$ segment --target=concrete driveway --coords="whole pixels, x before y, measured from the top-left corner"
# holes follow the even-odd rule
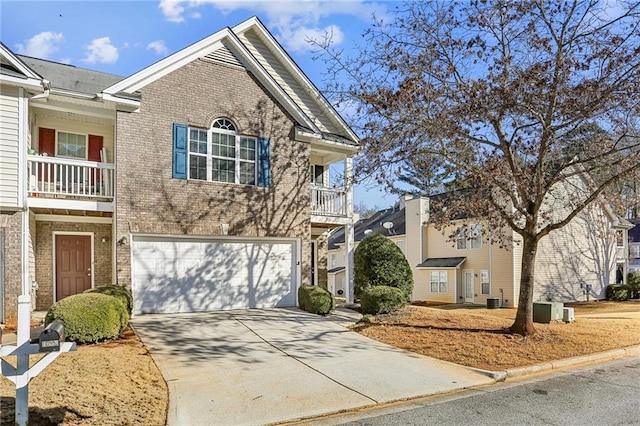
[[[407,352],[376,342],[349,330],[344,326],[355,321],[346,311],[326,318],[293,309],[272,309],[180,314],[142,315],[131,320],[133,327],[151,353],[169,387],[169,404],[168,425],[215,425],[266,424],[314,416],[383,403],[493,383],[494,379],[479,371]]]

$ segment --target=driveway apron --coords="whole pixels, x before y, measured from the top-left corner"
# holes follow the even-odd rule
[[[493,379],[476,370],[399,350],[372,340],[346,329],[339,317],[322,317],[291,309],[272,309],[180,314],[142,315],[131,320],[133,327],[149,350],[169,386],[169,402],[168,425],[214,425],[266,424],[308,417],[491,383]]]

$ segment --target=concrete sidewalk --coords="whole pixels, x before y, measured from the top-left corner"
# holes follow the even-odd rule
[[[132,326],[148,348],[169,386],[169,404],[168,425],[238,424],[269,424],[325,414],[494,383],[494,378],[480,371],[396,349],[347,330],[344,325],[358,320],[346,310],[326,318],[296,310],[276,309],[271,310],[250,310],[207,313],[139,316],[132,320]]]

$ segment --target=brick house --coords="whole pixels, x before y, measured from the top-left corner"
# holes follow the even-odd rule
[[[3,151],[0,179],[0,251],[2,255],[0,321],[12,321],[19,293],[32,293],[35,309],[46,310],[53,302],[93,287],[112,283],[132,288],[135,313],[199,311],[242,308],[296,306],[299,285],[326,283],[326,274],[318,276],[318,263],[327,257],[322,237],[331,227],[346,226],[352,236],[351,158],[358,150],[358,138],[256,17],[233,28],[226,28],[126,78],[15,54],[2,44],[1,100],[3,107],[0,147]],[[330,186],[330,171],[338,166],[347,178],[340,187]]]

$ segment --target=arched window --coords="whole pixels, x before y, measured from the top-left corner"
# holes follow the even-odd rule
[[[220,118],[215,120],[209,130],[193,128],[189,128],[189,179],[205,180],[252,185],[256,185],[257,177],[256,157],[257,145],[257,138],[238,134],[236,125],[230,120],[226,118]]]

